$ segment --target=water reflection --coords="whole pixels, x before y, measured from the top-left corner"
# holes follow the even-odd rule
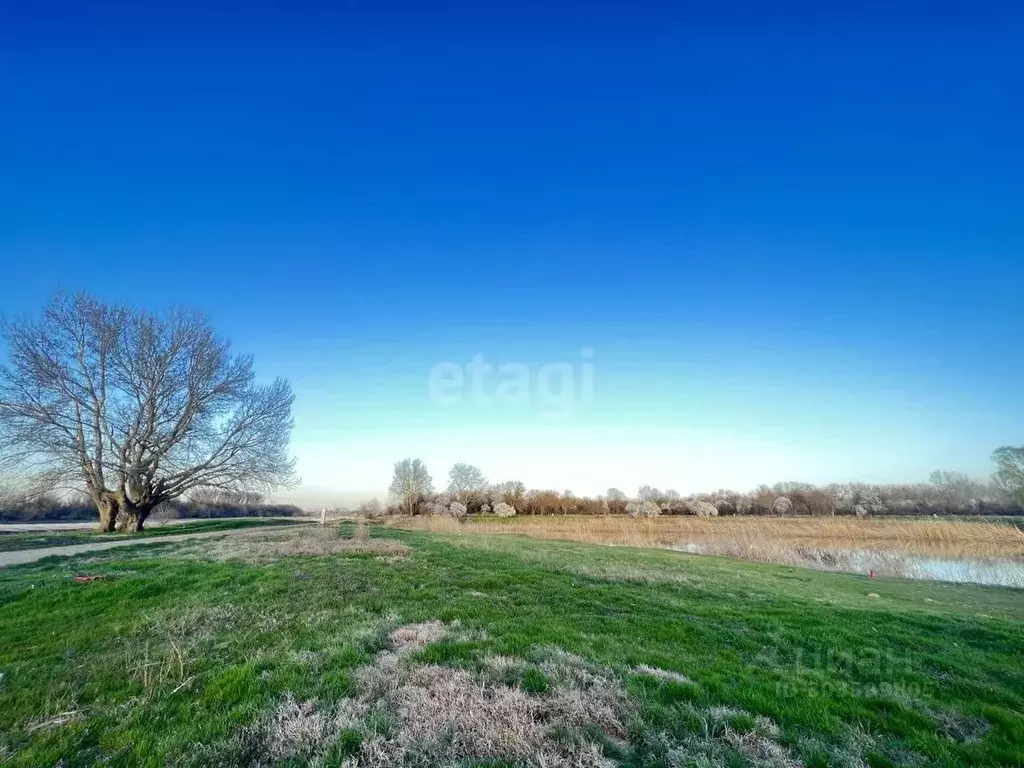
[[[926,555],[882,549],[848,549],[814,546],[762,546],[717,542],[684,542],[670,547],[674,550],[697,554],[733,556],[765,562],[790,564],[824,570],[931,580],[1024,588],[1024,558]]]

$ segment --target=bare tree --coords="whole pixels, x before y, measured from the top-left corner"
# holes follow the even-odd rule
[[[259,506],[266,503],[266,498],[264,494],[258,491],[250,489],[230,489],[226,490],[215,488],[201,488],[188,493],[189,501],[196,505],[216,507],[240,507]]]
[[[650,501],[656,503],[658,503],[664,499],[664,494],[658,489],[648,485],[638,488],[637,497],[640,501]]]
[[[412,459],[408,458],[395,463],[393,478],[389,491],[396,500],[406,514],[411,516],[415,510],[416,506],[423,497],[433,492],[433,483],[425,465],[420,459]]]
[[[625,513],[628,499],[625,493],[621,490],[617,488],[609,488],[606,493],[606,506],[609,513],[614,514],[621,514]]]
[[[566,515],[576,510],[578,506],[578,502],[574,494],[570,489],[566,489],[561,495],[558,501],[558,507],[562,514]]]
[[[992,478],[998,487],[1015,497],[1024,503],[1024,446],[1020,447],[1002,446],[992,454],[992,460],[997,464],[997,471]]]
[[[162,315],[104,303],[90,296],[57,294],[44,309],[41,320],[4,323],[3,330],[10,352],[10,365],[0,368],[0,436],[9,457],[18,462],[22,472],[53,485],[68,484],[85,490],[99,511],[101,530],[112,531],[121,512],[130,530],[141,530],[148,515],[160,503],[203,490],[231,492],[264,491],[295,482],[294,463],[288,454],[294,396],[287,382],[279,379],[267,385],[256,384],[251,357],[232,354],[229,342],[215,335],[203,314],[176,309]]]
[[[377,497],[363,503],[358,507],[357,512],[359,514],[366,517],[373,518],[380,517],[383,513],[383,508],[379,499]]]
[[[22,497],[17,494],[13,484],[0,478],[0,511],[14,506],[21,501]]]
[[[447,491],[459,501],[465,504],[476,494],[481,493],[487,489],[487,481],[481,470],[475,466],[464,463],[455,463],[449,473],[449,483]]]
[[[525,484],[520,481],[505,481],[491,486],[490,491],[494,503],[504,503],[517,508],[522,502],[527,490]]]
[[[961,472],[944,470],[936,470],[930,476],[930,481],[940,495],[948,509],[958,511],[965,509],[971,499],[984,494],[984,488],[967,474]]]

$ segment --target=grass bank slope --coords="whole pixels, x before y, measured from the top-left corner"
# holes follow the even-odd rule
[[[220,540],[200,540],[17,567],[0,573],[0,762],[12,765],[229,765],[688,766],[1022,765],[1024,754],[1024,595],[1014,590],[865,578],[675,553],[486,535],[453,535],[346,526],[325,531],[307,526],[248,534],[235,553]],[[85,572],[105,578],[77,585],[70,576]]]

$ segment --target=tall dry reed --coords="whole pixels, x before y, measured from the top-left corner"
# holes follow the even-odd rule
[[[726,544],[737,550],[811,548],[850,550],[882,549],[923,555],[1024,558],[1024,530],[1013,524],[942,518],[898,519],[720,517],[706,518],[677,516],[637,519],[621,516],[568,516],[519,517],[501,521],[490,518],[472,518],[462,521],[447,517],[396,518],[389,524],[404,528],[450,533],[512,534],[540,538],[637,547],[677,547],[689,544]]]

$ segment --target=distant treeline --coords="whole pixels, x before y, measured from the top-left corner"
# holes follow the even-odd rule
[[[457,517],[480,514],[513,515],[592,515],[627,514],[638,518],[663,515],[728,516],[795,516],[974,515],[1024,515],[1024,497],[1014,475],[1005,483],[1006,475],[996,475],[994,480],[976,480],[960,472],[936,471],[928,483],[882,485],[857,483],[818,485],[799,482],[784,482],[760,486],[749,493],[725,490],[685,496],[675,491],[643,486],[631,495],[612,487],[602,496],[578,497],[570,491],[529,490],[519,481],[489,484],[476,466],[457,463],[450,472],[448,489],[436,493],[425,465],[419,460],[406,459],[396,464],[389,505],[375,500],[359,508],[361,514],[449,515]]]
[[[945,494],[928,485],[886,485],[846,484],[817,487],[808,484],[791,482],[760,487],[752,492],[720,491],[683,497],[672,491],[642,488],[633,499],[615,494],[589,497],[550,490],[529,490],[520,495],[482,493],[463,496],[461,500],[446,492],[421,495],[413,514],[447,514],[453,503],[465,506],[465,514],[485,514],[493,512],[498,503],[504,502],[521,515],[586,515],[629,514],[636,516],[677,515],[718,516],[868,516],[891,515],[1024,515],[1024,505],[1009,497],[985,496],[963,498]],[[357,510],[365,514],[404,514],[404,509],[396,503],[386,505],[370,502]]]
[[[294,505],[268,503],[257,494],[202,493],[189,500],[182,499],[162,504],[153,512],[152,519],[247,517],[289,517],[303,514],[302,510]],[[96,506],[86,497],[63,499],[52,496],[42,495],[23,498],[0,496],[0,522],[66,522],[73,521],[94,522],[97,518]]]

